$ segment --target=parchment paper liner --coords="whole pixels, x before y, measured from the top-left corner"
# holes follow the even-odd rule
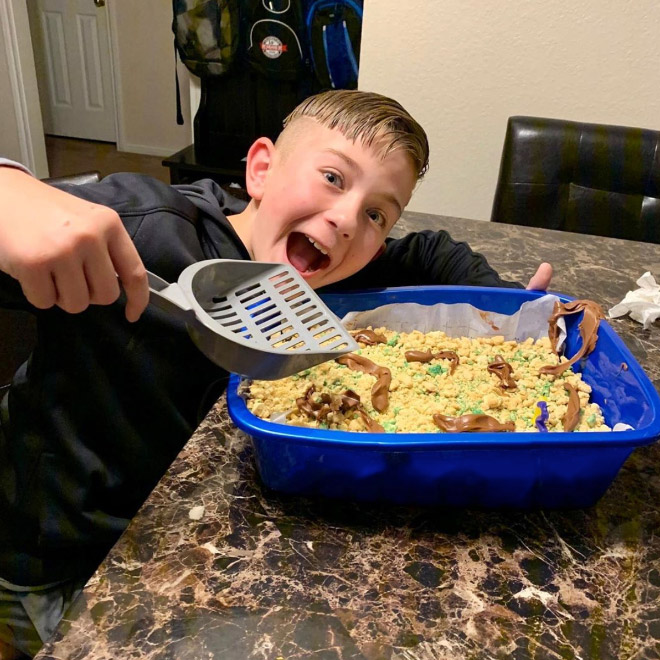
[[[548,322],[558,297],[551,294],[547,294],[535,300],[525,302],[515,314],[509,315],[481,310],[468,303],[421,305],[417,303],[402,303],[385,305],[372,310],[361,312],[350,312],[341,320],[349,330],[364,328],[369,326],[373,328],[384,327],[397,332],[410,332],[416,330],[426,333],[432,331],[442,331],[452,337],[489,337],[502,335],[505,340],[515,340],[519,342],[531,337],[535,340],[548,336]],[[566,335],[564,319],[560,318],[558,324],[561,330],[557,350],[563,345]]]

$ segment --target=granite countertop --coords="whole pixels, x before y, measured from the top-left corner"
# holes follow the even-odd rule
[[[258,660],[288,659],[438,660],[506,658],[643,660],[660,656],[660,444],[635,450],[599,503],[588,510],[518,512],[435,510],[322,501],[280,495],[264,490],[256,477],[251,443],[233,427],[221,399],[185,447],[37,658],[108,660],[116,658]],[[599,301],[606,309],[621,299],[646,269],[660,277],[660,246],[543,230],[407,213],[398,231],[443,227],[487,256],[505,278],[527,281],[542,260],[552,261],[556,270],[552,290]],[[648,330],[626,318],[610,321],[660,390],[660,322]],[[191,508],[203,505],[201,520],[190,519]]]

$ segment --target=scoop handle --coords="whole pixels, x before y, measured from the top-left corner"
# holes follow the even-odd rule
[[[191,316],[195,318],[195,313],[180,286],[176,283],[170,283],[153,273],[147,271],[150,295],[150,302],[167,313],[175,316],[185,322],[190,322]]]

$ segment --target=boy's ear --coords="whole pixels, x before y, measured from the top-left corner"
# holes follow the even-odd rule
[[[260,137],[253,143],[248,152],[246,162],[246,186],[249,196],[256,201],[260,201],[263,195],[267,174],[272,166],[275,153],[275,147],[272,141],[265,137]]]

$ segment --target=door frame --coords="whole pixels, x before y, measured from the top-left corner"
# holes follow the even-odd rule
[[[121,71],[118,59],[119,47],[117,40],[118,28],[114,0],[106,0],[106,7],[108,14],[108,41],[110,53],[110,69],[114,95],[116,138],[117,151],[127,151],[125,140],[125,128],[123,110],[124,106],[121,95],[120,72]]]
[[[0,22],[5,42],[5,49],[11,82],[14,105],[19,132],[19,140],[21,151],[21,162],[40,178],[49,176],[45,145],[43,122],[36,79],[36,73],[27,8],[27,0],[0,0]],[[118,78],[120,69],[117,57],[118,50],[116,38],[117,24],[113,0],[106,0],[108,22],[111,76],[115,102],[115,118],[117,150],[124,151],[124,122],[121,98],[121,86]]]

